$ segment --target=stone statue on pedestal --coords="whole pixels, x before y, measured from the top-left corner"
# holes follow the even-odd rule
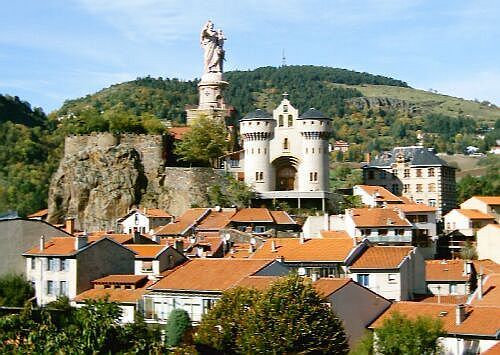
[[[224,53],[223,47],[225,38],[223,32],[219,29],[218,31],[214,30],[214,24],[209,20],[202,29],[200,36],[201,47],[204,49],[204,73],[222,73],[223,69]]]

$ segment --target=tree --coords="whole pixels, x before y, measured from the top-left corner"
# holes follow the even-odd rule
[[[215,166],[216,159],[226,153],[228,146],[228,133],[224,123],[221,121],[204,116],[200,116],[193,125],[191,130],[184,135],[181,141],[176,144],[175,148],[175,152],[180,158],[180,160],[193,164],[199,164],[203,166]]]
[[[169,315],[166,328],[166,339],[167,345],[172,346],[177,346],[182,343],[183,338],[186,333],[191,327],[191,321],[188,314],[185,310],[181,309],[174,309]]]
[[[26,301],[34,296],[34,290],[30,283],[24,279],[22,275],[8,274],[0,277],[0,306],[15,307],[22,307]]]
[[[230,207],[234,206],[242,208],[243,207],[247,207],[256,194],[254,190],[245,183],[237,180],[230,174],[225,175],[221,184],[215,184],[208,188],[208,194],[210,205],[225,207]]]
[[[441,320],[424,316],[418,316],[414,319],[410,319],[395,311],[391,316],[384,321],[381,328],[376,329],[375,334],[375,345],[377,352],[381,354],[404,355],[439,354],[440,348],[438,338],[444,335],[443,325]]]
[[[197,341],[221,353],[243,353],[264,354],[271,353],[275,354],[290,353],[325,353],[346,354],[348,350],[347,340],[340,320],[336,318],[329,306],[325,305],[325,300],[320,297],[309,282],[294,274],[279,280],[272,284],[268,291],[262,292],[255,290],[238,289],[227,292],[211,311],[203,318],[198,331]]]

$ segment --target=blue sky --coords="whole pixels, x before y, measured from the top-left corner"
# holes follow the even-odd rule
[[[0,26],[0,93],[17,95],[48,112],[58,108],[66,100],[86,95],[113,84],[146,75],[190,79],[202,76],[202,52],[199,46],[199,31],[208,18],[225,31],[227,59],[224,70],[241,70],[280,65],[283,48],[289,65],[306,64],[332,66],[385,75],[406,81],[414,88],[433,89],[446,94],[471,99],[488,100],[500,106],[500,1],[490,0],[411,0],[235,0],[231,1],[157,0],[19,0],[3,2]]]

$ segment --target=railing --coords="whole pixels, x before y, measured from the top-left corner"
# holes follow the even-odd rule
[[[374,234],[366,236],[366,237],[370,242],[391,243],[410,243],[412,242],[412,238],[411,236],[391,235],[372,235]]]

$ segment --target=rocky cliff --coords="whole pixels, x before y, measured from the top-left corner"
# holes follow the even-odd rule
[[[98,134],[89,136],[77,136],[67,137],[65,143],[65,153],[55,174],[52,179],[49,192],[49,222],[60,223],[67,217],[75,217],[77,228],[91,231],[117,229],[116,220],[124,215],[132,206],[156,207],[165,209],[174,215],[179,215],[192,205],[208,205],[207,188],[220,180],[220,176],[211,168],[187,168],[165,167],[166,155],[165,144],[161,136],[147,135],[126,135]]]

